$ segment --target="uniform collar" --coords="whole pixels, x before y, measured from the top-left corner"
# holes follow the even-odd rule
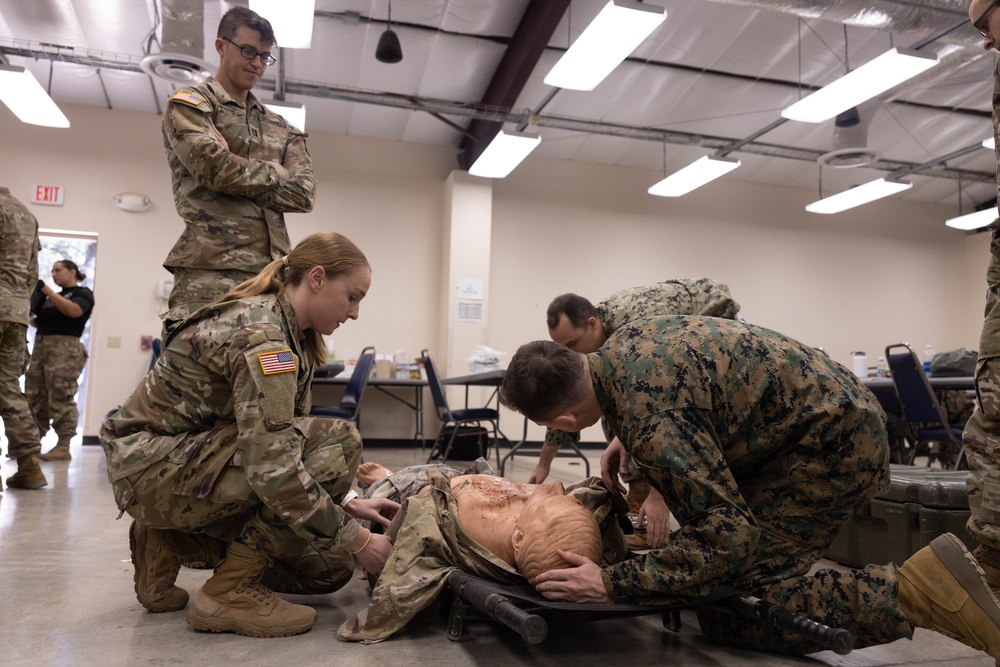
[[[296,341],[300,349],[304,349],[305,339],[305,335],[299,325],[294,310],[286,292],[282,291],[277,297],[277,301],[287,325],[292,338]]]
[[[222,104],[233,104],[239,106],[245,106],[248,112],[252,108],[256,107],[262,114],[265,108],[258,98],[254,95],[252,91],[248,91],[245,105],[232,97],[218,81],[215,77],[210,76],[205,83],[213,92],[213,93]]]

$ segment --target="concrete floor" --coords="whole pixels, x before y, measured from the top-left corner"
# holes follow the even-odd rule
[[[114,667],[120,665],[219,665],[231,662],[252,665],[428,665],[443,667],[468,665],[553,664],[591,665],[668,664],[738,667],[745,665],[834,665],[855,667],[905,665],[984,666],[994,664],[989,657],[935,633],[918,629],[915,639],[857,651],[842,657],[827,651],[798,659],[713,646],[701,636],[692,613],[682,614],[683,628],[677,633],[663,629],[657,616],[594,622],[571,627],[552,624],[546,642],[528,646],[516,634],[490,622],[468,622],[462,642],[449,642],[443,616],[423,629],[372,646],[338,643],[334,633],[350,612],[366,604],[367,586],[359,577],[334,595],[288,597],[294,602],[313,605],[320,614],[312,631],[292,638],[258,639],[193,631],[186,623],[184,612],[151,614],[138,605],[134,593],[127,534],[129,518],[119,519],[106,477],[103,453],[99,447],[73,445],[73,461],[42,463],[50,485],[37,491],[3,490],[0,501],[0,662],[5,665],[62,665]],[[419,449],[372,448],[365,457],[395,469],[424,461]],[[552,477],[572,482],[584,476],[580,460],[556,459]],[[177,583],[194,595],[210,572],[183,568]],[[517,481],[526,481],[534,464],[530,458],[520,458],[507,473]],[[16,471],[12,461],[3,458],[0,473],[5,479]],[[594,471],[599,469],[597,450],[586,450]]]

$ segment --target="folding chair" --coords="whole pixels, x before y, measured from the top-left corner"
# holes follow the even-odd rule
[[[347,420],[357,425],[359,418],[359,410],[363,394],[367,386],[375,359],[375,346],[368,346],[363,349],[345,389],[338,406],[313,405],[310,410],[310,416],[316,416],[333,417]]]
[[[899,423],[911,445],[906,463],[912,464],[918,452],[925,448],[928,455],[928,467],[937,458],[945,468],[963,469],[968,466],[962,440],[963,425],[950,424],[924,372],[922,363],[908,345],[901,343],[885,347],[885,355],[892,374],[896,395],[900,408],[900,418]]]
[[[440,456],[441,463],[445,463],[453,447],[460,426],[471,424],[480,425],[489,424],[492,431],[492,445],[496,450],[497,468],[500,469],[499,436],[499,411],[489,407],[453,410],[449,408],[443,385],[428,351],[423,349],[421,355],[436,413],[442,424],[442,433],[451,425],[450,434],[445,445],[440,436],[432,449],[428,458],[428,463]],[[479,457],[488,458],[488,444],[481,439],[479,443]]]

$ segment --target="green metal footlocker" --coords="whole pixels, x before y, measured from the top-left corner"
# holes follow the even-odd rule
[[[870,501],[851,521],[844,525],[826,554],[827,558],[851,567],[892,562],[900,565],[910,556],[941,534],[948,532],[955,534],[971,549],[978,545],[967,533],[965,527],[970,514],[966,486],[968,471],[958,471],[890,464],[890,489]]]

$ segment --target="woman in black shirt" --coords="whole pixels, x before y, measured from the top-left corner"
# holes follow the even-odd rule
[[[51,273],[53,281],[62,289],[58,294],[41,280],[32,296],[32,324],[38,328],[26,378],[26,394],[42,438],[52,426],[58,437],[57,446],[39,458],[47,461],[71,459],[69,442],[76,432],[78,419],[76,399],[79,378],[87,359],[86,350],[80,339],[94,305],[93,291],[79,284],[85,277],[74,262],[65,259],[55,262]]]

